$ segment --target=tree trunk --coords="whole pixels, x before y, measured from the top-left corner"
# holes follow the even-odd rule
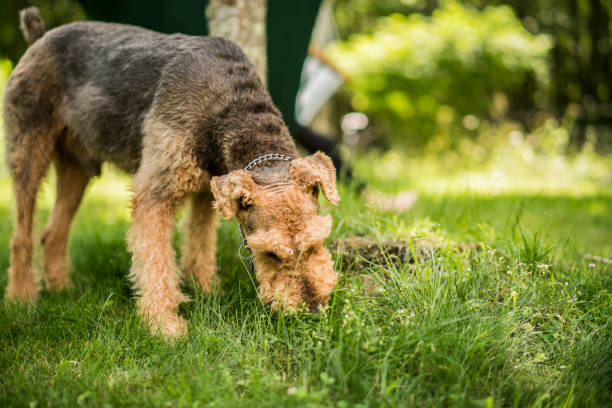
[[[209,35],[221,37],[234,41],[241,47],[250,60],[255,66],[265,86],[267,85],[267,61],[266,38],[266,22],[267,0],[209,0],[206,15],[208,23]]]

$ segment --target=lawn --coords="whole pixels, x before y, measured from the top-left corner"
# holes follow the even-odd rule
[[[549,178],[551,174],[501,164],[472,171],[454,171],[432,159],[409,159],[393,154],[372,154],[355,162],[358,176],[387,193],[413,187],[420,196],[414,208],[402,214],[384,213],[370,206],[349,187],[341,185],[342,203],[336,208],[322,206],[335,217],[331,239],[359,235],[382,239],[434,237],[443,244],[412,265],[373,264],[366,268],[338,268],[342,279],[328,308],[319,314],[275,315],[258,302],[252,280],[235,254],[240,240],[234,223],[222,223],[219,240],[218,265],[223,281],[219,291],[207,296],[186,286],[194,301],[183,305],[180,312],[190,321],[189,336],[170,345],[142,329],[126,278],[130,263],[123,236],[129,224],[129,180],[110,168],[90,186],[74,224],[70,247],[73,289],[62,293],[44,293],[34,307],[0,304],[0,406],[382,406],[575,406],[612,406],[612,266],[587,258],[588,254],[609,258],[612,251],[612,193],[609,176],[590,169],[581,176]],[[0,180],[0,288],[5,288],[14,202],[6,173]],[[42,229],[53,201],[52,175],[40,193],[38,232]],[[358,275],[370,275],[378,282],[376,291],[364,287]],[[455,242],[474,242],[470,251],[455,251]],[[375,160],[377,172],[369,167]]]

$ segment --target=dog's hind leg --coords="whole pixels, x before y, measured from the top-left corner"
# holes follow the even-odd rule
[[[216,215],[212,206],[213,196],[209,193],[202,193],[200,194],[194,194],[190,199],[189,215],[184,226],[184,240],[182,248],[181,264],[188,274],[204,291],[209,292],[211,288],[215,283],[215,273],[216,267],[215,263],[216,243]]]
[[[47,131],[40,129],[17,135],[12,132],[16,129],[6,124],[7,136],[7,161],[13,181],[13,185],[16,202],[16,215],[11,243],[10,266],[8,272],[7,298],[13,300],[32,301],[37,298],[40,288],[39,283],[32,267],[32,233],[36,196],[39,185],[45,173],[53,155],[55,138]]]
[[[53,59],[42,45],[35,44],[36,50],[28,50],[11,73],[5,87],[3,110],[6,146],[6,160],[12,180],[16,203],[16,214],[10,249],[10,264],[8,272],[7,299],[29,301],[36,299],[40,288],[32,266],[32,234],[36,195],[41,181],[44,176],[54,154],[56,142],[63,132],[64,124],[60,117],[58,107],[62,97]]]
[[[55,166],[57,177],[57,196],[54,208],[47,225],[42,234],[41,243],[43,247],[43,267],[47,289],[59,290],[69,286],[68,258],[66,252],[67,243],[69,235],[70,224],[79,206],[90,177],[73,156],[58,150],[55,162]]]

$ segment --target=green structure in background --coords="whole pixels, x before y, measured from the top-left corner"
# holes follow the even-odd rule
[[[294,112],[296,95],[298,90],[302,65],[306,56],[311,34],[320,5],[321,0],[288,1],[284,0],[268,0],[267,31],[268,61],[268,85],[272,98],[283,114],[285,120],[291,130],[295,130],[296,125]],[[194,35],[206,35],[207,29],[205,14],[206,0],[183,0],[179,2],[168,0],[79,0],[91,20],[96,20],[137,25],[168,34],[178,32]]]
[[[311,35],[320,6],[322,0],[301,0],[297,1],[277,0],[268,0],[267,44],[268,48],[268,85],[272,98],[283,114],[285,121],[293,133],[297,125],[294,114],[295,100],[300,83],[300,76],[303,63],[306,57]]]
[[[206,0],[182,0],[178,2],[170,0],[78,0],[88,15],[89,19],[110,22],[115,22],[140,26],[164,33],[174,33],[179,32],[192,35],[206,35],[207,29],[205,14]]]

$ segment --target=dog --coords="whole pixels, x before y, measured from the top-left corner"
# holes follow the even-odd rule
[[[6,159],[12,179],[17,208],[11,248],[7,299],[34,302],[40,290],[32,265],[32,228],[37,188],[52,161],[57,172],[57,201],[42,235],[44,282],[48,290],[60,290],[70,285],[66,249],[70,225],[90,179],[100,174],[102,162],[110,162],[133,176],[132,222],[126,237],[132,260],[129,277],[135,290],[139,312],[153,333],[172,338],[186,334],[187,324],[177,313],[179,304],[188,300],[179,287],[182,276],[181,269],[206,292],[215,284],[216,212],[225,219],[237,218],[246,245],[252,254],[260,299],[274,310],[309,308],[312,312],[328,302],[337,279],[330,253],[323,245],[331,230],[332,217],[319,215],[319,190],[333,206],[339,203],[335,169],[329,157],[319,152],[301,159],[285,123],[247,57],[237,45],[221,38],[161,34],[134,26],[96,22],[75,22],[47,31],[36,7],[20,12],[22,30],[30,46],[12,72],[6,85],[3,113],[6,137]],[[185,201],[190,206],[179,270],[171,243],[176,209]]]

